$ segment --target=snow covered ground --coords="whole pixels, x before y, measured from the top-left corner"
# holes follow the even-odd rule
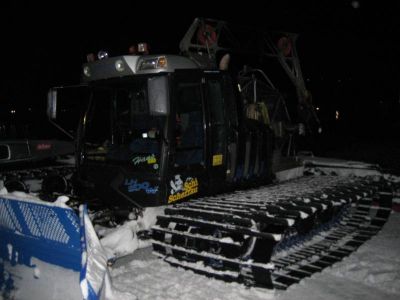
[[[82,299],[82,294],[79,285],[79,273],[68,269],[44,262],[38,259],[33,258],[30,264],[35,266],[34,268],[19,264],[11,266],[9,262],[2,262],[7,270],[9,270],[13,277],[13,285],[18,288],[9,293],[2,294],[0,288],[0,300],[7,300],[11,299],[20,300],[36,300],[59,299],[69,300],[78,299]]]

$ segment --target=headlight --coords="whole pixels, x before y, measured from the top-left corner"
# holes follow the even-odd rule
[[[91,75],[90,69],[89,66],[84,66],[83,71],[83,72],[86,77],[90,77]]]
[[[115,67],[118,72],[123,72],[125,70],[125,66],[123,61],[119,59],[119,61],[118,59],[115,63]]]

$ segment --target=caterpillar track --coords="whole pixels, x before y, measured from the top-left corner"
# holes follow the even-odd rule
[[[270,186],[255,190],[242,191],[224,195],[191,200],[165,209],[165,215],[157,217],[157,222],[152,231],[154,253],[172,265],[192,270],[198,273],[228,281],[235,281],[251,286],[259,286],[269,288],[284,289],[343,259],[354,251],[367,240],[376,234],[386,222],[391,212],[392,196],[390,184],[381,178],[357,178],[333,176],[309,176],[287,183]]]
[[[28,192],[47,192],[45,191],[57,192],[61,194],[65,194],[70,192],[71,184],[70,186],[69,180],[74,170],[74,165],[53,165],[49,166],[44,166],[32,168],[18,169],[0,172],[0,178],[9,192],[17,191]]]

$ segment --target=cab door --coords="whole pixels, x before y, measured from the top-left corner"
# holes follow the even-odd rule
[[[207,159],[208,174],[210,185],[210,192],[217,192],[223,190],[225,184],[227,172],[227,127],[225,103],[222,79],[219,72],[205,72],[203,83],[204,96],[207,109],[207,127],[208,154]]]
[[[167,202],[171,203],[199,195],[205,192],[208,182],[206,170],[206,129],[204,104],[201,72],[198,70],[184,70],[176,72],[174,76],[173,95],[171,103],[171,123],[172,130],[169,174],[167,177]]]
[[[78,131],[78,139],[76,155],[77,163],[78,180],[79,188],[83,188],[79,193],[90,193],[86,197],[100,198],[99,195],[105,196],[101,199],[114,199],[115,195],[110,187],[110,183],[119,175],[116,168],[112,169],[106,161],[107,145],[112,138],[112,109],[111,94],[110,90],[104,89],[93,91],[88,108],[83,118]]]

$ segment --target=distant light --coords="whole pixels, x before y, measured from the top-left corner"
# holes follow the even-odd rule
[[[13,109],[11,110],[10,111],[11,114],[15,114],[16,112],[17,111]]]
[[[148,134],[146,133],[142,133],[142,138],[148,138]]]
[[[319,111],[321,109],[318,107],[316,107],[316,110]]]
[[[31,109],[29,106],[28,111],[32,111],[32,107]]]
[[[335,119],[338,120],[340,115],[339,113],[340,112],[336,110],[335,115]]]
[[[306,81],[309,82],[310,82],[310,78],[307,78]]]
[[[354,9],[358,9],[360,6],[360,5],[359,1],[352,1],[351,4]]]

